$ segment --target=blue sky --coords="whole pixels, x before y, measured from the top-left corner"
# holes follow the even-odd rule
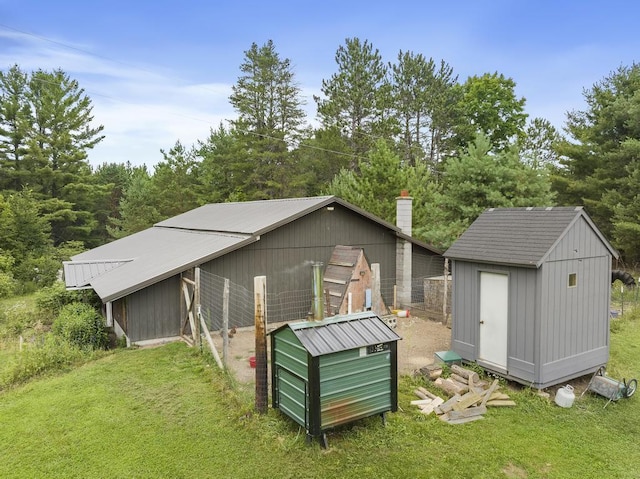
[[[400,49],[447,61],[462,82],[470,75],[499,72],[515,80],[517,94],[527,99],[526,110],[531,117],[544,117],[561,129],[568,111],[584,109],[583,89],[590,88],[620,66],[640,60],[640,37],[637,33],[640,3],[628,1],[548,1],[502,0],[434,2],[424,1],[261,1],[222,2],[208,1],[98,1],[0,0],[0,70],[17,63],[24,70],[61,68],[80,83],[93,102],[95,122],[105,126],[106,139],[88,154],[93,166],[109,161],[153,165],[162,159],[160,149],[168,149],[178,140],[188,146],[208,136],[209,129],[234,116],[228,100],[246,51],[253,41],[260,45],[272,38],[281,57],[290,59],[307,104],[310,120],[315,120],[315,105],[311,96],[320,94],[321,82],[336,72],[335,51],[349,37],[370,41],[387,62],[394,62]]]

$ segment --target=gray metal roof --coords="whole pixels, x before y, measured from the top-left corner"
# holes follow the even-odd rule
[[[65,271],[74,271],[73,280],[65,276],[67,287],[73,286],[70,282],[90,284],[103,301],[111,301],[174,275],[197,264],[207,261],[256,239],[248,235],[238,235],[219,233],[207,233],[184,230],[153,227],[75,256],[65,264]],[[111,264],[118,262],[117,258],[125,258],[130,261],[121,261],[121,265],[100,275],[85,279],[78,278],[78,272],[88,264],[99,264],[105,258],[111,258]]]
[[[397,236],[437,253],[441,252],[425,244],[403,234],[399,228],[334,196],[322,196],[307,198],[281,199],[206,205],[158,223],[151,228],[93,249],[75,256],[64,264],[66,285],[70,288],[92,287],[104,302],[120,298],[197,265],[259,240],[261,235],[331,204],[339,204],[395,232]]]
[[[64,275],[67,287],[70,288],[82,289],[89,288],[91,280],[109,271],[122,265],[129,260],[118,260],[114,261],[106,260],[88,260],[86,261],[77,261],[73,262],[65,261],[63,263]]]
[[[321,196],[319,197],[267,200],[227,203],[208,204],[168,219],[156,224],[156,226],[171,228],[179,228],[192,230],[229,232],[254,235],[269,231],[296,218],[316,209],[333,200],[333,196]]]
[[[604,244],[616,258],[617,253],[602,235],[582,207],[537,207],[533,208],[491,208],[482,213],[474,222],[444,254],[447,258],[481,262],[534,267],[540,267],[546,257],[573,224],[581,218],[585,220]]]
[[[281,328],[290,328],[310,355],[314,357],[341,351],[396,341],[401,339],[385,322],[372,312],[364,312],[348,315],[331,317],[320,321],[310,321],[298,323],[289,323]]]

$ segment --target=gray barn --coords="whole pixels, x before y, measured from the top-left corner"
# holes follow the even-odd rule
[[[486,210],[445,253],[445,257],[452,260],[453,293],[452,304],[452,349],[465,360],[474,361],[489,370],[522,383],[543,388],[592,372],[609,360],[609,312],[611,260],[618,255],[581,207],[554,207],[550,208],[499,208]]]
[[[215,204],[209,204],[161,222],[148,229],[75,256],[64,264],[65,281],[68,288],[93,288],[105,304],[108,323],[132,343],[178,337],[186,314],[185,283],[193,283],[195,266],[199,266],[203,275],[224,278],[250,292],[242,303],[248,303],[252,314],[229,324],[236,326],[253,325],[253,277],[267,275],[267,292],[274,294],[308,289],[308,301],[298,305],[299,311],[290,311],[290,305],[278,304],[268,305],[269,323],[305,318],[311,305],[312,293],[312,264],[318,261],[327,264],[336,245],[361,247],[370,263],[380,263],[380,277],[384,281],[382,294],[392,303],[393,285],[398,284],[398,298],[406,304],[400,292],[407,289],[410,302],[412,284],[421,285],[421,278],[442,274],[444,260],[440,252],[411,237],[410,220],[408,226],[390,224],[334,196]],[[405,196],[398,199],[399,217],[411,216],[411,198]],[[406,279],[400,274],[409,271]]]

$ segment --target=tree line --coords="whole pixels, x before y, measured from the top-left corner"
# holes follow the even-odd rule
[[[281,58],[273,42],[251,45],[245,53],[229,99],[237,117],[211,128],[209,136],[187,146],[178,141],[160,152],[161,158],[152,170],[123,161],[108,163],[92,168],[87,158],[91,149],[103,139],[103,127],[93,125],[92,102],[78,83],[61,70],[25,72],[17,64],[0,73],[0,296],[29,290],[53,281],[61,260],[78,252],[139,231],[157,222],[206,203],[334,194],[393,223],[396,197],[401,189],[408,189],[414,198],[414,236],[444,249],[487,207],[584,205],[596,223],[631,264],[639,260],[640,209],[635,202],[640,181],[638,154],[640,150],[640,68],[635,64],[619,68],[584,92],[586,109],[568,112],[562,134],[543,118],[528,118],[525,98],[515,95],[516,82],[497,72],[474,75],[461,82],[449,64],[409,51],[400,51],[393,62],[387,62],[369,41],[348,37],[335,53],[336,72],[321,82],[321,95],[316,96],[317,122],[312,127],[290,58]]]

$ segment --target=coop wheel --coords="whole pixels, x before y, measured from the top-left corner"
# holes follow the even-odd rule
[[[625,396],[626,398],[630,398],[635,392],[637,388],[637,381],[636,379],[632,379],[627,383],[625,392]]]
[[[596,372],[595,375],[600,376],[604,376],[606,371],[606,367],[605,366],[601,366]]]

